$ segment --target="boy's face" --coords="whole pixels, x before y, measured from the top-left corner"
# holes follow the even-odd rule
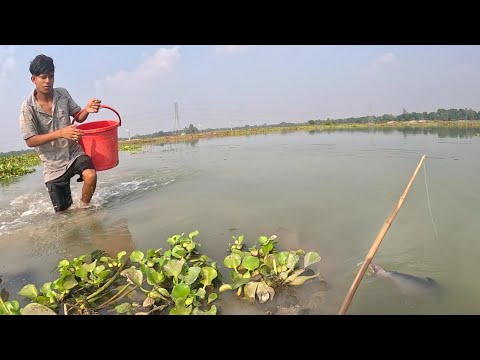
[[[54,78],[54,74],[52,71],[52,73],[36,75],[32,75],[31,79],[33,84],[35,84],[37,92],[47,95],[53,92]]]

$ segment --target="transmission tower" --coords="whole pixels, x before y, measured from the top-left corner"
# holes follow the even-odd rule
[[[178,103],[176,102],[174,103],[175,111],[175,117],[174,132],[177,133],[182,130],[179,118],[178,109]]]
[[[372,114],[372,109],[373,105],[371,104],[369,104],[369,111],[368,122],[374,122]]]

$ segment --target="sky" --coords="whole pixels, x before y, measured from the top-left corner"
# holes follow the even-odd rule
[[[89,99],[96,97],[119,113],[122,121],[118,137],[124,137],[176,130],[175,102],[178,109],[178,120],[182,128],[192,124],[199,129],[230,127],[288,122],[299,123],[314,119],[332,119],[386,114],[399,115],[405,110],[409,112],[431,112],[441,108],[470,108],[480,111],[480,45],[17,45],[0,45],[0,107],[1,111],[0,152],[28,149],[19,131],[19,114],[21,103],[30,95],[34,88],[29,71],[29,63],[38,53],[53,57],[55,66],[55,87],[65,87],[80,106],[85,107]],[[88,121],[118,118],[110,109],[101,109],[99,113],[89,116]]]

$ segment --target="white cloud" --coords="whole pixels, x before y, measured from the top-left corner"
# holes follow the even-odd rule
[[[213,48],[216,54],[217,53],[229,53],[227,54],[241,53],[245,52],[251,49],[254,46],[248,45],[214,45]]]
[[[389,52],[382,55],[376,59],[374,61],[371,65],[371,69],[374,69],[384,64],[393,62],[397,58],[395,54],[391,52]]]
[[[15,47],[10,45],[11,46],[0,46],[0,82],[7,78],[7,76],[15,71],[16,66],[15,57],[14,59],[15,51]]]
[[[148,82],[151,83],[159,77],[169,72],[175,64],[179,61],[180,57],[179,47],[176,46],[170,49],[162,48],[158,50],[151,56],[145,56],[145,60],[139,65],[131,71],[121,70],[115,74],[107,77],[104,80],[96,81],[95,85],[97,89],[102,88],[111,88],[115,89],[124,88],[131,88],[134,86]]]

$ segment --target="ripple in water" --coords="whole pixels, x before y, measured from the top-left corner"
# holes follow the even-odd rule
[[[0,236],[8,234],[26,225],[37,223],[44,223],[54,212],[50,199],[45,190],[33,193],[23,194],[12,200],[7,208],[0,210]],[[170,174],[159,179],[150,178],[142,179],[134,179],[129,181],[117,182],[119,178],[115,178],[103,183],[99,181],[97,185],[97,190],[92,198],[91,205],[92,208],[106,207],[113,207],[122,203],[128,202],[141,196],[146,192],[167,186],[176,181],[174,176],[181,177],[186,174]],[[80,194],[82,185],[72,182],[71,188],[73,204],[71,209],[76,209]]]

